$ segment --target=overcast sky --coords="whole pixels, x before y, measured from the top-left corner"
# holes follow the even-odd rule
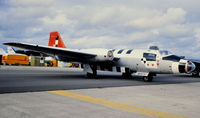
[[[68,48],[123,48],[146,48],[150,45],[157,45],[162,49],[167,49],[179,55],[185,55],[188,57],[196,58],[200,59],[200,8],[199,10],[200,0],[0,0],[0,47],[6,48],[1,43],[11,41],[47,45],[49,37],[49,32],[54,31],[59,31],[64,41]]]

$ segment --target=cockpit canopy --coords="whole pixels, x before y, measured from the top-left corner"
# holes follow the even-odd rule
[[[175,55],[173,55],[170,51],[164,50],[160,50],[160,54],[161,54],[163,58],[162,57],[163,60],[174,61],[179,62],[182,58],[182,57]]]
[[[159,47],[157,46],[150,46],[149,49],[152,50],[159,50]]]
[[[160,50],[160,54],[163,56],[167,55],[171,55],[173,54],[169,51],[165,50]]]
[[[166,56],[162,58],[163,60],[174,61],[179,62],[181,59],[181,57],[174,55],[168,55],[170,56]]]

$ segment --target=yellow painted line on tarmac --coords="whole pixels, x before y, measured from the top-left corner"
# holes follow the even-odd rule
[[[99,98],[83,95],[68,91],[59,90],[57,91],[47,91],[50,93],[56,94],[58,95],[65,96],[76,99],[89,102],[92,103],[93,103],[109,107],[119,109],[126,111],[132,112],[144,115],[158,118],[187,118],[187,117],[174,114],[163,112],[155,110],[145,108],[132,105],[129,105],[125,104],[112,101]]]

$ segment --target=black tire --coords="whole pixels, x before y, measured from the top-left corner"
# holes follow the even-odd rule
[[[93,73],[88,73],[87,71],[87,77],[90,78],[97,78],[97,75]]]
[[[133,79],[132,75],[130,74],[132,73],[122,73],[122,77],[125,79]]]
[[[200,77],[200,72],[194,72],[193,74],[192,72],[192,77]]]
[[[143,79],[144,82],[152,82],[153,80],[153,76],[144,76]]]
[[[97,78],[97,67],[94,65],[90,65],[91,69],[92,69],[92,73],[88,72],[87,73],[87,77],[92,78]]]
[[[88,73],[85,75],[89,78],[91,78],[93,74],[92,73]]]

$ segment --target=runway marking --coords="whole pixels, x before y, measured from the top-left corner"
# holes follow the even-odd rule
[[[187,117],[178,115],[164,112],[159,111],[145,108],[132,105],[125,104],[112,101],[99,98],[88,96],[80,94],[74,93],[74,92],[59,90],[55,91],[47,91],[50,93],[56,94],[58,95],[65,96],[76,99],[89,102],[105,106],[109,107],[123,110],[136,113],[149,116],[160,118],[189,118]]]

